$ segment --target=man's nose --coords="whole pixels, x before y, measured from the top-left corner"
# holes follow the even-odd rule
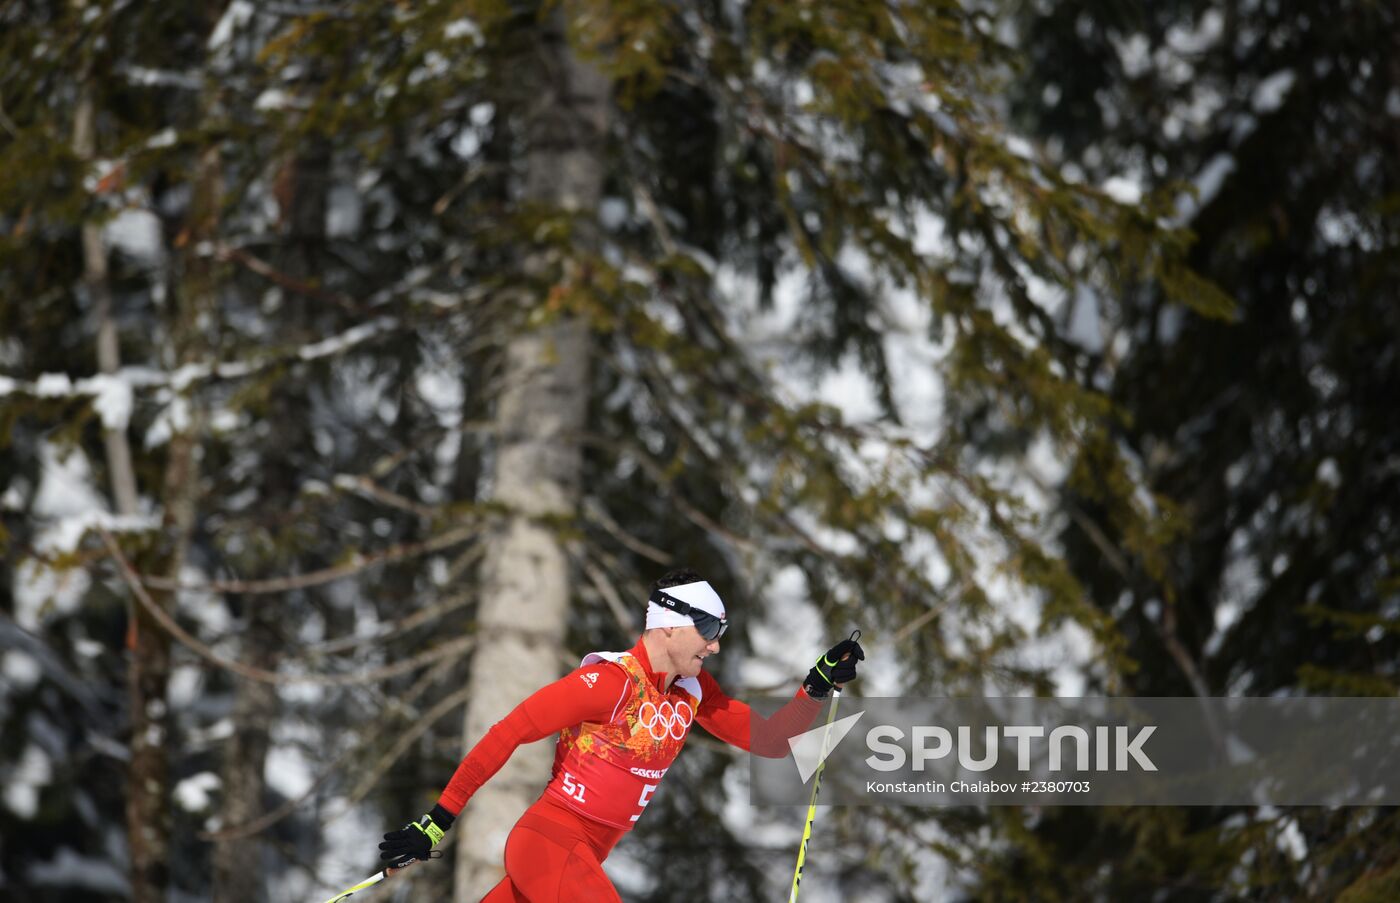
[[[720,643],[717,637],[716,639],[709,641],[706,646],[707,650],[712,654],[718,653],[720,649]]]

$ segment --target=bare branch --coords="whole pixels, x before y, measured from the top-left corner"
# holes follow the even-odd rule
[[[338,293],[327,291],[316,286],[293,277],[275,268],[266,262],[239,248],[222,243],[215,246],[214,252],[216,259],[236,263],[282,288],[313,299],[332,303],[353,314],[363,314],[364,307],[352,299]]]
[[[620,595],[603,570],[594,563],[582,547],[575,550],[575,557],[590,582],[603,598],[621,629],[627,634],[636,628],[628,616],[626,607]]]
[[[259,580],[210,581],[205,583],[185,583],[167,578],[152,576],[138,576],[139,581],[148,587],[164,590],[179,590],[256,595],[276,594],[323,584],[351,576],[376,566],[423,555],[459,544],[477,536],[479,526],[472,524],[453,529],[426,541],[396,545],[368,556],[360,556],[348,563],[300,575]]]
[[[616,453],[633,456],[658,486],[670,490],[673,480],[666,475],[664,468],[653,460],[650,454],[634,443],[613,440],[600,434],[582,433],[576,438],[582,443],[610,450]],[[670,491],[670,498],[680,513],[701,529],[735,546],[750,549],[757,548],[757,543],[748,538],[732,532],[716,522],[707,515],[692,506],[679,492]]]
[[[404,618],[386,625],[384,629],[372,635],[364,636],[349,636],[327,641],[307,649],[308,653],[318,655],[328,655],[365,645],[376,643],[401,635],[448,612],[464,606],[470,602],[474,595],[473,591],[464,591],[449,596],[432,606],[419,610]]]
[[[628,533],[594,499],[588,499],[585,505],[584,513],[589,520],[600,526],[627,548],[635,553],[651,560],[664,567],[670,566],[673,560],[671,556]]]
[[[166,611],[155,603],[141,583],[139,576],[121,551],[113,536],[99,525],[98,530],[125,580],[140,604],[163,629],[179,642],[210,663],[247,679],[282,685],[297,683],[327,686],[347,686],[379,682],[417,669],[428,663],[463,652],[475,644],[476,638],[470,635],[453,640],[398,663],[363,673],[330,675],[275,672],[223,657],[189,633]]]
[[[289,816],[312,797],[316,796],[338,769],[367,746],[366,742],[342,751],[336,758],[301,795],[287,800],[271,810],[249,821],[225,827],[215,831],[200,831],[197,836],[202,840],[213,841],[232,839],[259,833]],[[423,692],[453,664],[445,661],[433,666],[398,702],[406,704],[415,701]],[[372,739],[383,735],[391,719],[382,717],[373,725],[366,727],[364,732]],[[413,713],[415,719],[422,717]]]
[[[381,486],[367,476],[361,475],[338,474],[334,479],[335,485],[391,507],[406,511],[430,522],[440,513],[439,509],[415,501],[385,488]]]
[[[892,644],[897,645],[924,626],[940,614],[947,608],[947,604],[936,607],[931,607],[897,630],[891,640]]]
[[[469,684],[442,700],[416,720],[410,728],[402,733],[394,743],[371,768],[369,772],[346,798],[345,810],[351,809],[369,793],[382,775],[408,750],[411,745],[437,721],[469,699],[475,687]]]

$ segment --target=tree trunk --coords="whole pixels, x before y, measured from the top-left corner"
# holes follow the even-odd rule
[[[129,624],[130,674],[129,688],[132,726],[127,809],[133,903],[164,903],[170,879],[171,795],[167,750],[173,725],[167,699],[171,662],[171,639],[142,608],[137,608]],[[221,197],[220,160],[217,148],[205,149],[198,161],[171,337],[173,356],[180,366],[200,359],[207,347],[202,338],[206,318],[214,308],[214,274],[211,260],[200,248],[213,233]],[[164,505],[161,546],[145,560],[141,569],[178,579],[188,552],[195,519],[199,480],[198,449],[202,417],[186,395],[187,416],[174,418],[161,494]],[[150,594],[157,605],[172,611],[176,608],[177,592],[161,591]]]
[[[234,688],[233,733],[224,749],[222,784],[221,823],[232,828],[262,815],[267,798],[266,761],[271,744],[270,727],[279,714],[279,699],[274,685],[240,679]],[[324,241],[331,154],[326,142],[313,138],[286,160],[280,180],[284,227],[278,262],[283,273],[302,282],[316,281],[316,255]],[[213,903],[240,903],[252,899],[267,899],[263,865],[266,846],[261,834],[225,838],[216,841],[213,860]],[[285,609],[269,597],[246,597],[235,615],[244,621],[241,659],[257,667],[272,668],[285,648],[281,628]],[[294,389],[285,386],[272,398],[267,417],[279,442],[289,449],[310,447],[311,419],[305,398]],[[279,454],[266,462],[263,468],[258,502],[269,510],[291,510],[300,491],[299,461]],[[302,299],[293,295],[285,301],[283,325],[294,334],[305,337],[315,331],[318,320]],[[296,572],[298,565],[294,554],[279,554],[265,564],[274,572]]]
[[[263,814],[263,802],[266,790],[265,765],[270,742],[270,729],[278,708],[276,686],[260,681],[238,680],[232,716],[234,730],[225,747],[222,783],[221,823],[228,827],[242,825]],[[255,834],[216,840],[213,856],[212,900],[216,903],[242,903],[247,900],[266,899],[261,836]],[[281,637],[270,622],[276,606],[268,604],[269,600],[253,598],[247,602],[251,607],[247,625],[243,633],[243,660],[254,666],[268,668],[274,664]]]
[[[566,555],[559,538],[536,518],[571,515],[577,508],[582,453],[576,436],[587,410],[590,339],[587,323],[566,316],[545,327],[523,332],[507,344],[503,360],[503,389],[497,403],[498,446],[493,475],[495,498],[515,513],[486,542],[478,625],[482,639],[471,665],[471,702],[465,715],[464,740],[467,749],[525,696],[558,677],[571,586]],[[540,26],[538,45],[540,84],[527,126],[525,201],[591,216],[599,200],[604,174],[602,152],[607,128],[610,84],[601,72],[574,54],[558,12]],[[508,763],[470,802],[459,823],[455,899],[460,903],[479,900],[502,877],[504,840],[522,811],[537,798],[549,776],[553,749],[542,743],[521,748]],[[545,260],[526,260],[526,272],[542,273]]]
[[[118,335],[112,309],[112,299],[108,275],[108,261],[101,225],[87,221],[81,228],[84,273],[83,282],[93,304],[97,328],[97,355],[99,371],[105,374],[115,374],[120,367]],[[116,513],[123,515],[138,514],[138,496],[131,453],[124,426],[120,429],[103,429],[105,454]],[[74,151],[85,163],[96,159],[95,108],[91,88],[85,87],[76,112],[74,134]]]
[[[169,639],[135,602],[128,604],[128,698],[131,726],[126,808],[131,876],[131,899],[137,903],[163,901],[169,880],[168,853],[170,833],[168,760],[165,752],[170,723],[166,694],[169,672]],[[120,368],[118,336],[113,315],[107,256],[101,225],[84,222],[81,232],[85,287],[92,302],[97,326],[97,356],[100,373],[113,374]],[[104,429],[105,454],[115,510],[123,516],[138,512],[138,497],[131,452],[124,429]],[[85,162],[96,158],[95,106],[91,87],[84,85],[75,116],[74,151]],[[170,465],[164,488],[182,483],[189,460],[189,451],[172,443]],[[167,509],[167,527],[174,510]]]

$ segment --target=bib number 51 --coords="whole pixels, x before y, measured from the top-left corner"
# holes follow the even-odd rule
[[[585,786],[582,782],[577,782],[569,772],[565,771],[562,778],[562,785],[566,795],[581,803],[585,803]]]

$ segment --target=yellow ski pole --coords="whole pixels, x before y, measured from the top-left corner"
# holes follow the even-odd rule
[[[364,880],[328,899],[325,903],[339,903],[359,891],[372,886],[421,860],[411,859],[401,866],[387,867],[369,878]],[[441,858],[441,852],[434,850],[435,856],[430,853],[428,858]]]
[[[326,903],[338,903],[354,894],[356,892],[367,888],[381,881],[388,876],[389,870],[385,869],[369,878],[360,882],[327,900]]]
[[[812,793],[790,893],[789,903],[797,903],[802,872],[816,814],[817,800],[826,757],[828,753],[827,744],[840,696],[840,689],[833,687],[832,703],[826,725],[827,731],[824,735],[818,764],[814,777]],[[851,639],[858,640],[861,632],[857,630],[851,635]]]
[[[820,760],[814,778],[814,784],[790,893],[789,903],[796,903],[808,846],[816,814],[816,808],[826,752],[824,737],[821,762]],[[828,729],[832,723],[839,699],[840,692],[833,688],[833,699],[827,723]]]

